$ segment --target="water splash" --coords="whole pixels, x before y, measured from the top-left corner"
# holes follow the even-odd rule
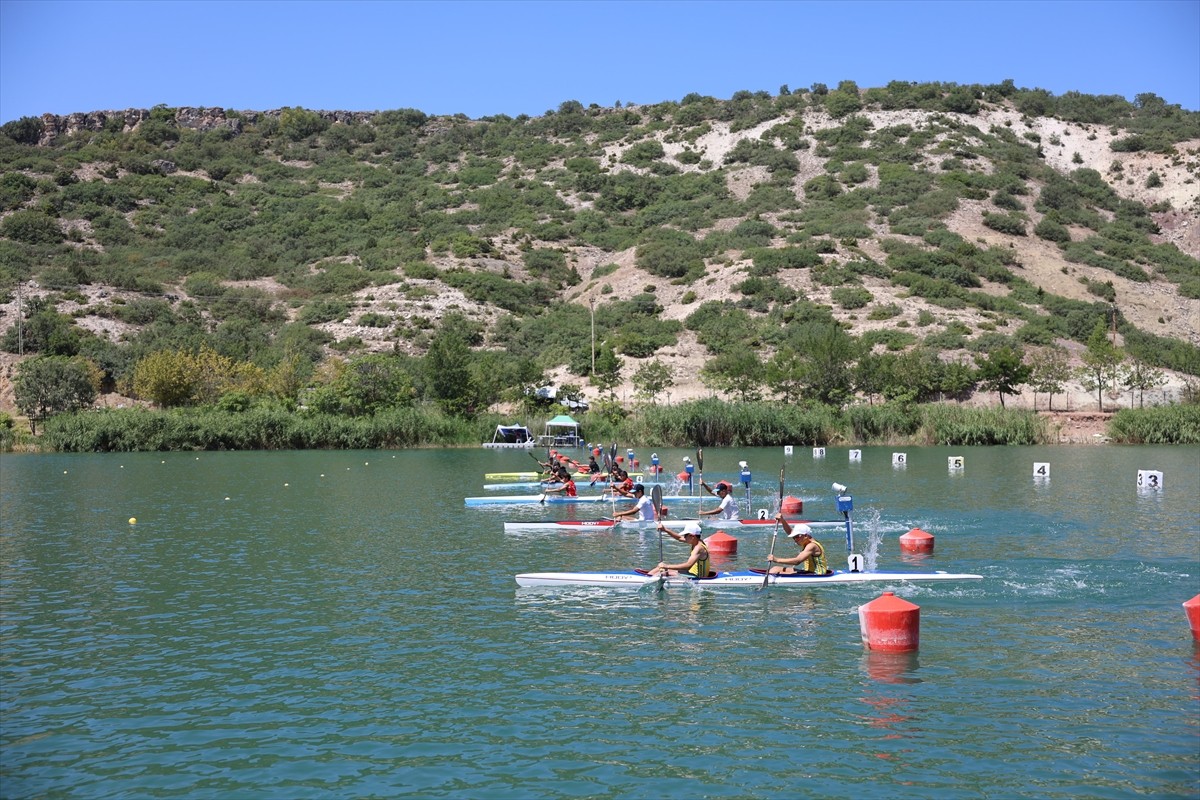
[[[884,537],[883,527],[881,523],[882,515],[878,509],[868,507],[862,511],[855,514],[855,523],[854,521],[856,544],[865,537],[865,546],[858,550],[864,555],[865,569],[869,572],[877,570],[880,549],[880,545]]]

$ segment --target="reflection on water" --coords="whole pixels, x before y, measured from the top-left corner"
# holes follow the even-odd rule
[[[864,652],[861,662],[861,669],[864,675],[876,682],[896,684],[910,683],[920,683],[921,679],[916,674],[920,667],[918,652],[893,653],[883,652],[867,649],[864,644]]]

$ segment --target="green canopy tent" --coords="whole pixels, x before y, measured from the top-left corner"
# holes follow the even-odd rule
[[[538,446],[577,447],[584,445],[580,424],[567,414],[561,414],[546,422],[544,434],[539,438]]]

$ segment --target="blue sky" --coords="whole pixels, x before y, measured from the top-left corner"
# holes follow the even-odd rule
[[[776,91],[785,83],[794,89],[849,79],[866,89],[892,80],[995,83],[1011,77],[1019,87],[1125,96],[1149,91],[1190,110],[1200,109],[1200,0],[1040,0],[908,2],[862,1],[624,2],[620,0],[557,2],[428,2],[206,1],[0,0],[0,122],[48,113],[170,106],[217,106],[238,110],[267,110],[284,106],[365,111],[412,107],[431,114],[541,114],[567,100],[606,105],[678,100],[692,91],[725,99],[740,89]]]

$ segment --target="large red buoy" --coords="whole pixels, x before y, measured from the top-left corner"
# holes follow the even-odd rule
[[[682,482],[689,482],[691,476],[686,471],[682,471],[675,476]]]
[[[704,540],[711,554],[718,555],[731,555],[737,552],[738,540],[722,531],[718,531]]]
[[[863,641],[869,649],[884,652],[910,652],[918,649],[919,639],[919,607],[895,596],[893,592],[884,592],[878,599],[859,607],[860,627]]]
[[[929,554],[933,552],[935,538],[929,533],[918,528],[914,528],[907,533],[899,537],[900,548],[902,552],[908,553]]]
[[[783,498],[781,505],[781,510],[784,515],[800,515],[803,511],[803,503],[802,499],[791,496]]]
[[[1185,610],[1194,639],[1200,642],[1200,593],[1190,600],[1182,604]]]

